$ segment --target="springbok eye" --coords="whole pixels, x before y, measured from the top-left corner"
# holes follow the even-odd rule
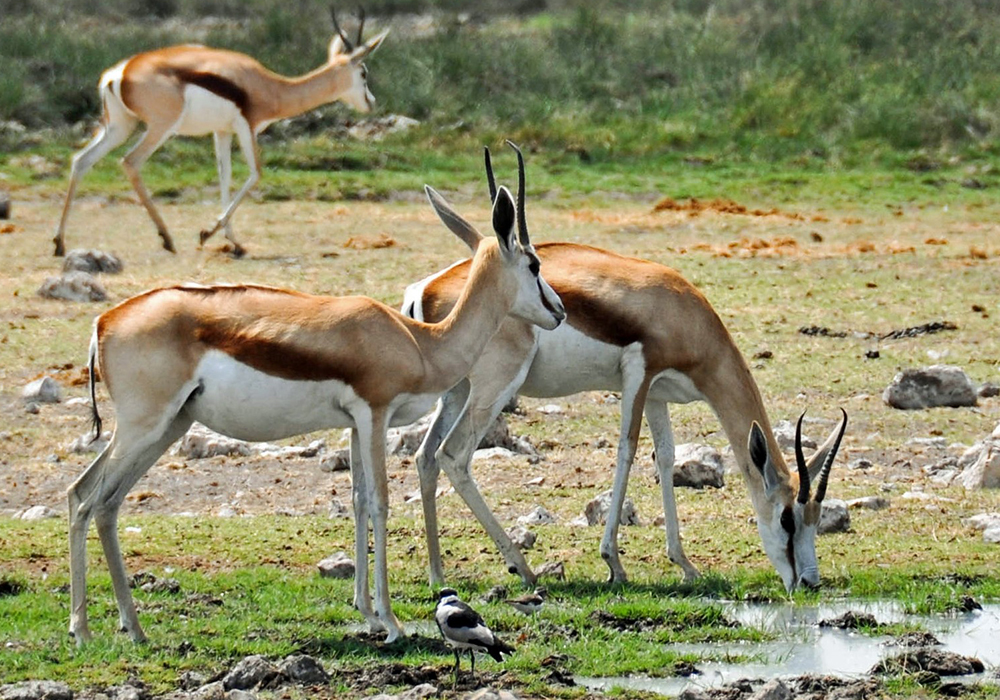
[[[780,521],[781,526],[791,537],[795,532],[795,522],[792,509],[786,507],[781,514]]]

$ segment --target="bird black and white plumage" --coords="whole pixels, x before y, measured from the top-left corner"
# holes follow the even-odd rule
[[[515,598],[507,599],[505,602],[524,614],[531,615],[537,612],[543,607],[547,593],[546,588],[536,588],[534,592],[523,595]]]
[[[458,598],[457,592],[452,588],[441,589],[435,612],[435,620],[444,640],[454,650],[456,661],[455,672],[456,684],[459,670],[461,650],[469,650],[472,671],[474,674],[475,652],[485,652],[497,661],[503,661],[503,655],[515,652],[514,648],[503,642],[488,628],[480,614]]]

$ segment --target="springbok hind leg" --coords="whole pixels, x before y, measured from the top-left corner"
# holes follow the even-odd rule
[[[81,643],[90,638],[86,609],[86,536],[90,518],[94,518],[111,577],[119,612],[120,626],[136,642],[146,641],[138,619],[117,534],[118,512],[126,494],[176,439],[186,432],[192,421],[183,414],[174,418],[160,437],[153,440],[130,441],[125,435],[136,433],[119,426],[110,444],[69,489],[71,596],[70,634]]]

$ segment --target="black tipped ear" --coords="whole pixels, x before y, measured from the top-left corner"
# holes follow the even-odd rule
[[[748,446],[753,464],[759,469],[763,475],[768,457],[768,453],[766,439],[761,428],[754,420],[748,440]]]
[[[492,218],[493,227],[502,249],[510,252],[515,246],[515,209],[513,199],[507,187],[501,186],[498,190],[493,209]]]

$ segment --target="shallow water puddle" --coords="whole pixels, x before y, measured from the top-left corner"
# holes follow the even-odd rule
[[[904,649],[893,644],[890,636],[875,636],[854,631],[818,626],[820,621],[837,617],[849,611],[870,613],[882,624],[904,622],[909,625],[918,626],[935,635],[942,644],[938,649],[978,658],[989,668],[1000,666],[1000,605],[985,605],[982,611],[948,615],[906,615],[900,606],[892,603],[846,602],[819,606],[781,604],[734,604],[726,609],[727,616],[746,626],[762,629],[780,635],[777,640],[760,643],[715,643],[674,645],[675,651],[715,658],[749,658],[754,660],[735,663],[706,661],[695,664],[702,674],[686,678],[664,678],[630,677],[608,678],[574,677],[578,684],[594,689],[607,690],[616,687],[675,695],[689,687],[709,687],[721,685],[743,678],[762,679],[808,675],[863,676],[881,659],[901,654]]]

